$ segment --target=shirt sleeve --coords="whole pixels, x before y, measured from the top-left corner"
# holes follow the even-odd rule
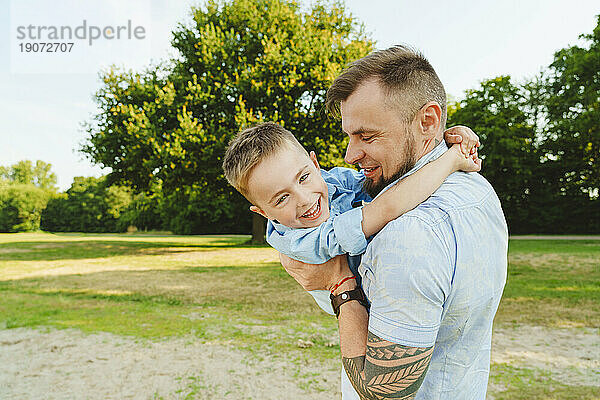
[[[372,201],[371,197],[363,190],[363,184],[365,177],[363,172],[354,170],[349,168],[339,167],[333,167],[329,172],[335,176],[339,181],[342,186],[346,189],[352,191],[355,195],[355,201]]]
[[[453,267],[445,242],[425,221],[418,217],[405,214],[387,225],[373,240],[363,258],[364,273],[373,275],[366,291],[371,303],[369,323],[369,331],[386,340],[411,347],[428,347],[434,345],[440,325],[444,302],[450,291]]]
[[[331,303],[330,296],[329,298],[330,292],[327,290],[313,290],[308,292],[314,299],[317,304],[322,310],[331,315],[335,315]]]
[[[362,208],[355,208],[336,216],[332,216],[325,222],[314,228],[306,228],[294,229],[277,224],[277,227],[270,220],[267,225],[267,241],[272,247],[294,259],[311,264],[321,264],[338,255],[347,253],[351,255],[358,255],[365,251],[367,244],[362,228]]]

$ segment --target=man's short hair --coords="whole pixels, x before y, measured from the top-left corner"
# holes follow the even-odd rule
[[[406,46],[397,45],[387,49],[377,51],[351,63],[335,80],[327,92],[325,105],[328,111],[336,117],[340,117],[340,103],[344,101],[363,83],[375,78],[383,87],[390,106],[398,108],[406,121],[411,122],[420,108],[430,101],[435,101],[440,105],[442,112],[442,126],[445,126],[446,118],[446,94],[443,86],[434,69],[425,57],[419,52]]]
[[[252,169],[262,161],[285,146],[289,148],[296,149],[308,154],[304,147],[300,144],[293,134],[276,123],[270,122],[266,122],[244,130],[236,135],[230,142],[226,151],[222,165],[226,180],[251,202],[247,184]]]

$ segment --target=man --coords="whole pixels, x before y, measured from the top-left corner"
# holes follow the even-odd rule
[[[359,271],[364,291],[370,303],[369,312],[360,300],[360,293],[349,269],[345,257],[339,255],[325,265],[316,267],[281,256],[282,263],[293,277],[307,290],[330,289],[338,312],[342,360],[346,373],[342,377],[343,399],[432,399],[485,399],[489,371],[492,325],[506,279],[508,232],[499,201],[491,185],[477,173],[453,173],[431,197],[416,208],[391,222],[373,238],[363,256]],[[367,178],[366,188],[373,197],[389,186],[440,156],[447,148],[442,138],[446,120],[445,91],[434,70],[422,55],[402,45],[372,54],[355,62],[336,79],[327,94],[327,110],[341,115],[342,129],[350,137],[345,160],[362,168]]]

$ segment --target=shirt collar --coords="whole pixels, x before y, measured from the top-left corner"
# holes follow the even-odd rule
[[[396,184],[397,182],[414,173],[430,162],[438,158],[448,150],[448,148],[445,141],[443,139],[436,147],[429,152],[423,156],[415,163],[414,167],[402,176],[386,186],[376,197],[377,197],[382,193],[387,190],[392,186]]]

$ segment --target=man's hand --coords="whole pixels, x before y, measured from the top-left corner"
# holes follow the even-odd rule
[[[314,290],[329,290],[344,277],[353,276],[348,266],[346,255],[337,256],[323,264],[309,264],[298,261],[280,253],[280,260],[282,265],[287,272],[291,276],[307,291]]]
[[[477,153],[477,149],[480,145],[479,137],[469,128],[465,126],[458,125],[447,129],[444,133],[444,139],[449,146],[453,144],[460,144],[461,152],[467,157]]]

